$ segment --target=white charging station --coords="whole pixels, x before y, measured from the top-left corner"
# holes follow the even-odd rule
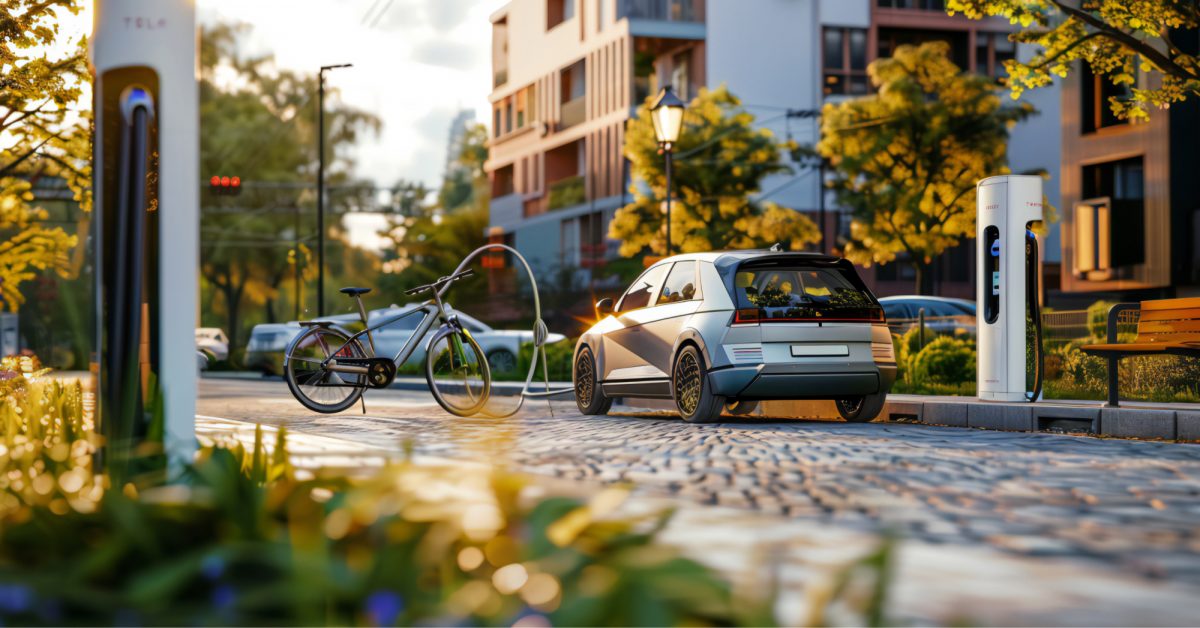
[[[1042,354],[1039,291],[1041,270],[1037,237],[1030,228],[1044,219],[1042,179],[1038,176],[1007,175],[987,178],[977,184],[977,343],[978,348],[977,395],[983,401],[1034,401],[1041,395]],[[1028,383],[1029,350],[1033,350],[1035,375],[1032,387]],[[1030,322],[1035,326],[1031,331],[1027,326]]]
[[[90,54],[94,83],[94,211],[91,245],[96,277],[96,355],[98,424],[108,443],[136,444],[157,436],[156,417],[162,416],[162,443],[172,469],[191,461],[195,448],[194,424],[197,369],[195,342],[198,306],[199,137],[198,133],[197,40],[194,0],[96,0]]]

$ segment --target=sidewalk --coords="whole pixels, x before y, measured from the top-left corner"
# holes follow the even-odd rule
[[[1029,625],[1189,625],[1195,623],[1196,587],[1165,581],[1153,581],[1075,558],[1048,556],[1033,558],[1000,552],[986,547],[962,549],[915,541],[900,541],[891,582],[889,620],[895,623]],[[746,510],[702,505],[683,499],[652,497],[635,490],[620,514],[631,514],[671,509],[676,510],[662,538],[683,548],[688,554],[725,572],[737,585],[761,591],[778,577],[780,619],[785,625],[808,624],[815,604],[821,606],[836,578],[850,564],[878,548],[879,537],[837,526],[795,520]],[[320,467],[364,474],[401,455],[398,446],[384,446],[289,431],[289,447],[295,467],[308,472]],[[218,438],[235,438],[249,445],[253,443],[255,424],[209,416],[197,416],[197,436],[206,443]],[[597,482],[571,481],[531,474],[532,487],[537,494],[588,497],[603,487]],[[836,624],[861,623],[862,618],[837,605],[827,610],[826,620]],[[488,467],[481,463],[418,455],[418,464],[455,466],[476,465],[483,473]],[[265,442],[273,446],[276,429],[263,425]]]

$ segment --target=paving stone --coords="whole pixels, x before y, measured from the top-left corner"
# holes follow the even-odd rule
[[[1132,438],[1157,439],[1176,439],[1176,412],[1172,410],[1162,410],[1131,408],[1102,408],[1100,433],[1104,435]]]
[[[961,427],[967,427],[968,404],[962,403],[932,402],[924,402],[922,411],[921,422],[928,424]]]

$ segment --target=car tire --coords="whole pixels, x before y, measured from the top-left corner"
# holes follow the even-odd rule
[[[713,423],[719,421],[726,402],[725,396],[714,395],[707,379],[707,366],[701,353],[694,345],[687,345],[677,354],[672,370],[671,384],[672,396],[682,418],[688,423]]]
[[[581,413],[585,415],[600,415],[607,414],[614,400],[605,396],[602,390],[595,358],[590,348],[584,345],[577,354],[573,368],[573,385],[577,405]]]
[[[868,395],[834,400],[839,413],[847,422],[862,423],[869,422],[879,416],[886,402],[886,392]]]
[[[759,402],[756,400],[728,400],[725,405],[725,410],[728,414],[736,416],[745,416],[753,413],[758,408]]]
[[[516,372],[518,366],[517,357],[510,351],[506,349],[495,349],[487,354],[486,358],[489,364],[489,368],[493,374],[500,373],[509,373]]]

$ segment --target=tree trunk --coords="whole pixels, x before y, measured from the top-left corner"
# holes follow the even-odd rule
[[[915,293],[919,295],[931,295],[933,292],[933,274],[928,266],[918,261],[915,261],[910,264],[914,270],[915,276]]]

